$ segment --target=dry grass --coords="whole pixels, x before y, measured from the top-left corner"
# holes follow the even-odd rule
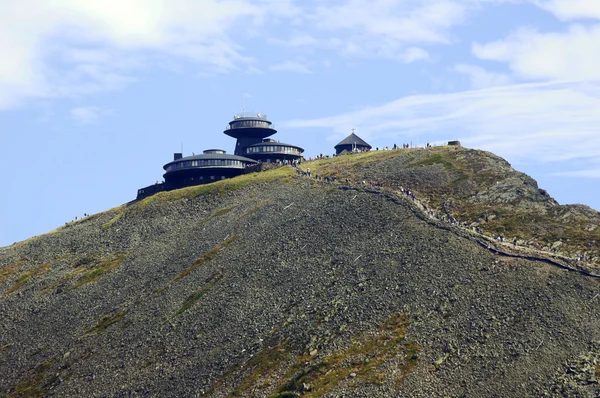
[[[406,376],[412,373],[418,361],[419,346],[405,339],[409,321],[407,315],[399,314],[391,317],[376,330],[368,334],[356,336],[348,347],[319,358],[318,353],[308,354],[292,357],[291,352],[282,343],[264,349],[245,363],[228,370],[209,392],[209,395],[224,385],[234,375],[244,371],[244,376],[228,396],[250,396],[250,391],[265,390],[276,388],[271,397],[278,398],[297,396],[310,397],[319,397],[325,395],[342,383],[353,385],[360,383],[365,384],[381,384],[390,383],[393,388],[399,388]],[[385,376],[384,364],[393,362],[397,364],[399,372],[393,379]]]
[[[86,331],[85,334],[86,336],[103,333],[107,330],[107,328],[120,320],[126,313],[126,311],[121,311],[114,314],[109,314],[104,316],[98,321],[96,325]]]
[[[223,278],[223,274],[219,273],[210,278],[206,281],[207,285],[205,287],[191,295],[185,300],[181,308],[174,313],[173,317],[178,316],[182,314],[188,310],[201,298],[219,281]]]
[[[0,284],[5,283],[8,278],[17,273],[20,266],[28,262],[27,261],[26,259],[20,259],[20,260],[7,264],[6,266],[0,269]]]
[[[386,321],[375,333],[359,337],[345,350],[332,353],[316,363],[314,361],[307,366],[306,358],[302,357],[293,365],[292,370],[301,370],[281,385],[277,392],[278,394],[291,393],[301,393],[306,397],[319,397],[326,394],[345,380],[352,384],[359,383],[383,384],[386,380],[381,367],[385,362],[398,357],[402,357],[401,371],[396,380],[394,385],[397,389],[406,375],[410,374],[416,365],[418,348],[415,344],[405,340],[406,333],[409,323],[407,315],[395,315]],[[310,390],[303,391],[304,384],[310,386]],[[349,378],[352,373],[355,377]]]
[[[197,260],[189,267],[183,271],[172,280],[169,285],[176,283],[182,279],[187,276],[196,269],[201,266],[205,263],[213,259],[219,252],[225,248],[234,241],[240,237],[240,235],[235,235],[230,237],[220,244],[208,252],[203,256]]]

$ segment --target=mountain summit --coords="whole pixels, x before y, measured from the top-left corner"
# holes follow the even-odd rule
[[[490,153],[457,147],[437,147],[360,153],[303,163],[299,169],[287,166],[208,184],[160,193],[69,224],[50,233],[0,249],[0,395],[5,396],[161,396],[328,397],[545,396],[598,396],[600,390],[600,217],[597,211],[582,205],[561,206],[529,176],[514,170],[506,161]]]

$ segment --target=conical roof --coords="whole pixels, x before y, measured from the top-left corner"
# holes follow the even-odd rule
[[[373,147],[359,137],[354,133],[352,133],[347,137],[335,146],[334,148],[336,148],[339,146],[349,145],[353,145],[367,147],[370,149]]]

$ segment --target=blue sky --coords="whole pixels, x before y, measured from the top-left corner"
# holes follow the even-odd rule
[[[182,146],[186,156],[212,147],[233,151],[234,140],[221,133],[233,114],[245,109],[267,114],[278,130],[277,139],[304,147],[306,157],[333,152],[333,146],[356,128],[356,133],[374,146],[459,140],[467,147],[489,150],[507,159],[515,168],[532,176],[562,204],[583,203],[600,210],[600,0],[243,0],[85,0],[0,0],[0,166],[4,173],[0,201],[0,247],[46,232],[84,214],[110,209],[135,198],[137,189],[162,179],[163,167]]]

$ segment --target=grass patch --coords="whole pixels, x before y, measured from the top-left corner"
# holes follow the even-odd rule
[[[90,283],[96,281],[103,276],[121,264],[127,255],[123,253],[119,253],[94,265],[91,269],[87,269],[82,275],[75,283],[73,286],[73,289],[77,288],[85,284]]]
[[[110,228],[113,224],[117,222],[123,215],[123,213],[120,213],[115,216],[109,221],[102,225],[103,228],[106,229]]]
[[[187,276],[196,269],[207,262],[213,259],[219,252],[225,248],[234,241],[241,236],[238,234],[227,239],[222,243],[217,246],[208,252],[202,257],[197,260],[189,267],[183,271],[178,275],[169,283],[170,285],[175,283]]]
[[[260,202],[258,204],[248,211],[240,216],[235,222],[236,224],[240,222],[240,221],[254,213],[259,209],[266,204],[270,202],[270,199],[265,199],[267,200],[263,200]]]
[[[230,396],[235,397],[239,396],[244,392],[250,391],[255,384],[262,378],[267,377],[274,369],[278,368],[280,364],[288,359],[289,353],[279,344],[273,347],[265,349],[248,361],[244,367],[247,369],[251,369],[249,374],[240,382],[230,394]]]
[[[318,397],[326,395],[333,389],[344,382],[351,386],[361,384],[377,384],[392,383],[394,387],[398,387],[407,375],[412,373],[418,361],[419,346],[405,339],[407,329],[410,323],[407,315],[399,314],[391,317],[376,330],[369,333],[355,336],[348,347],[319,358],[318,353],[306,354],[294,357],[281,343],[263,350],[243,364],[239,364],[225,373],[206,394],[211,395],[229,380],[238,379],[242,370],[245,375],[228,396],[234,397],[246,394],[250,391],[258,391],[257,394],[264,394],[264,390],[272,390],[270,398],[277,398],[297,396],[310,397]],[[390,364],[397,364],[399,371],[395,377],[391,378],[385,368]]]
[[[37,366],[27,378],[18,383],[14,389],[13,393],[8,396],[11,397],[27,397],[34,398],[46,396],[46,391],[55,380],[48,377],[48,373],[54,362],[48,361]]]
[[[81,258],[77,258],[71,262],[75,268],[60,279],[42,290],[40,294],[46,294],[75,280],[71,286],[67,286],[62,290],[72,290],[88,283],[94,282],[121,264],[123,260],[128,256],[124,253],[117,253],[111,255],[104,259],[100,260],[88,256]]]
[[[103,316],[98,322],[97,324],[85,332],[86,337],[87,336],[95,334],[100,334],[106,332],[107,328],[120,320],[126,313],[126,311],[120,311],[120,312]]]
[[[353,342],[349,348],[329,355],[317,362],[308,362],[306,357],[300,357],[290,369],[296,374],[281,384],[276,394],[295,393],[307,397],[318,397],[326,394],[345,380],[351,380],[352,385],[358,383],[384,384],[385,376],[381,367],[387,361],[400,356],[402,357],[401,371],[396,380],[396,385],[400,383],[416,366],[418,347],[414,344],[405,340],[406,333],[409,322],[407,315],[402,314],[393,316],[380,326],[379,330],[372,334],[360,337]],[[304,391],[304,385],[310,386],[310,390]],[[353,378],[349,378],[352,373]]]
[[[25,259],[21,259],[14,262],[8,264],[0,270],[0,284],[5,282],[8,278],[18,272],[19,267],[27,262],[27,260]]]
[[[292,182],[295,174],[294,168],[288,167],[280,167],[269,171],[244,174],[236,177],[218,181],[213,183],[187,187],[171,191],[161,192],[133,204],[135,206],[142,208],[148,205],[148,201],[166,202],[174,201],[186,198],[192,198],[203,195],[212,195],[221,196],[228,192],[236,191],[251,185],[277,182],[279,183]]]
[[[178,316],[182,314],[188,310],[201,298],[219,281],[223,278],[223,274],[220,273],[207,280],[208,285],[199,291],[189,296],[184,302],[181,308],[174,313],[173,317]]]
[[[431,165],[439,164],[443,165],[445,169],[449,170],[454,168],[454,165],[440,154],[439,153],[428,157],[410,165],[410,167],[430,166]]]
[[[207,223],[213,219],[224,215],[232,211],[239,206],[236,205],[234,206],[229,207],[221,209],[220,209],[216,211],[204,220],[200,222],[200,226]]]
[[[301,167],[305,172],[307,168],[311,168],[311,174],[325,177],[330,176],[346,177],[349,173],[350,169],[357,169],[371,163],[385,160],[399,156],[409,151],[409,149],[398,149],[400,150],[375,151],[356,153],[334,157],[326,159],[320,159],[301,163]]]
[[[24,285],[32,278],[32,274],[29,272],[25,272],[19,276],[15,282],[15,284],[4,294],[7,295],[14,292],[19,289]]]

